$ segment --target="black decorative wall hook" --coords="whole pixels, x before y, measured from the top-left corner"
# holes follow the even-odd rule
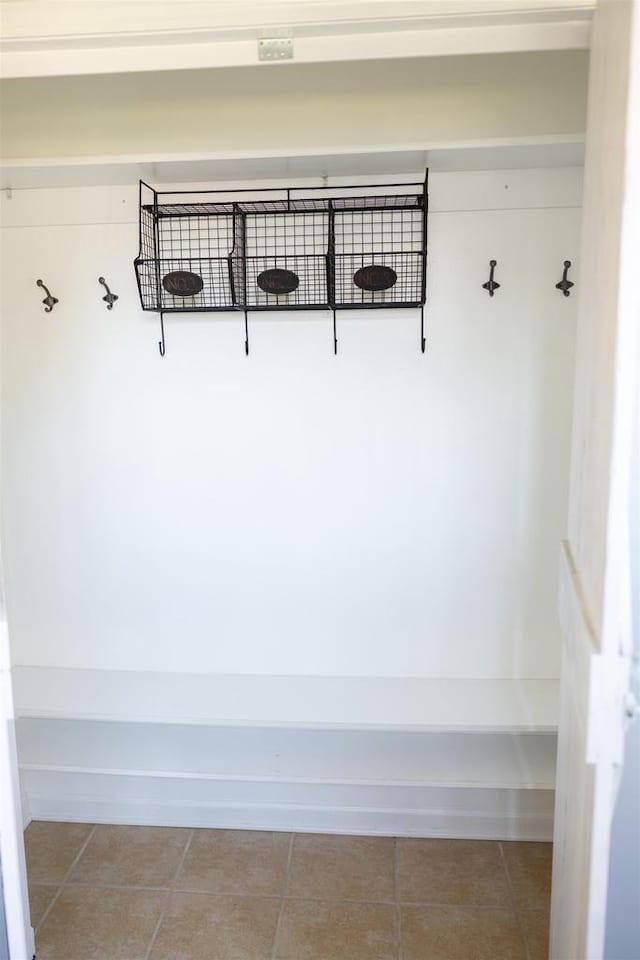
[[[573,282],[568,280],[567,276],[568,270],[571,266],[571,261],[565,259],[564,264],[564,268],[562,280],[556,284],[556,288],[562,291],[564,296],[566,297],[570,296],[570,289],[574,286]]]
[[[489,280],[482,285],[483,289],[488,290],[490,297],[493,297],[494,291],[500,287],[500,284],[494,281],[494,270],[497,265],[497,261],[492,259],[490,262],[490,273]]]
[[[40,278],[36,282],[37,286],[43,288],[47,295],[42,302],[45,306],[45,312],[51,312],[55,304],[59,302],[58,298],[54,297],[46,286]]]
[[[118,299],[118,295],[111,292],[103,276],[98,278],[98,282],[104,286],[106,293],[102,298],[107,304],[107,309],[112,310],[114,302]]]

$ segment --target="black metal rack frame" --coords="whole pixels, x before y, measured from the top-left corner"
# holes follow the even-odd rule
[[[142,309],[161,313],[163,340],[159,347],[164,355],[164,313],[244,311],[246,328],[248,311],[293,310],[332,310],[334,319],[334,346],[336,350],[335,315],[338,309],[421,308],[421,348],[424,352],[424,307],[426,296],[428,170],[422,183],[374,184],[364,187],[269,188],[233,191],[201,190],[159,192],[141,180],[139,187],[139,254],[134,263]]]

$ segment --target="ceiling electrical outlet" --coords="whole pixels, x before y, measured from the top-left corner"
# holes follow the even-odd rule
[[[272,37],[258,39],[258,57],[260,61],[277,61],[294,59],[293,37]]]

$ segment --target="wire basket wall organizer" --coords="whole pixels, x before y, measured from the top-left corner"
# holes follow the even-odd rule
[[[164,314],[242,310],[245,321],[245,349],[248,354],[248,311],[329,309],[333,315],[334,351],[337,351],[336,310],[390,307],[420,308],[420,347],[424,353],[424,308],[426,297],[428,170],[423,182],[362,187],[275,188],[266,190],[160,192],[141,181],[139,199],[139,251],[135,267],[142,309],[160,313],[162,337],[159,350],[164,356]]]

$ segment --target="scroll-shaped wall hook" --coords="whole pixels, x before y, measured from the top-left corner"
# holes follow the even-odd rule
[[[246,310],[244,311],[245,329],[245,355],[248,356],[249,354],[249,349],[248,326],[248,311]]]
[[[336,311],[337,310],[333,309],[333,335],[334,355],[337,355],[337,350],[338,346],[336,324]]]
[[[114,302],[118,299],[118,295],[111,292],[103,276],[98,278],[98,282],[104,286],[106,293],[101,299],[107,303],[107,309],[112,310]]]
[[[59,302],[58,298],[54,297],[46,286],[40,278],[36,282],[37,286],[43,288],[47,295],[42,301],[45,306],[45,312],[51,312],[55,304]]]
[[[164,322],[164,316],[162,312],[160,312],[161,334],[161,340],[158,342],[159,350],[161,357],[165,357],[165,345]]]
[[[568,280],[567,276],[568,270],[571,266],[571,261],[565,259],[564,264],[564,268],[562,280],[556,284],[556,288],[562,291],[564,296],[566,297],[570,296],[570,289],[574,286],[573,282]]]
[[[493,259],[490,262],[490,271],[489,280],[482,285],[483,289],[488,290],[490,297],[493,297],[494,291],[500,287],[500,284],[494,281],[494,272],[497,265],[497,261]]]
[[[426,340],[424,334],[424,304],[421,308],[421,351],[424,355],[426,346]]]

